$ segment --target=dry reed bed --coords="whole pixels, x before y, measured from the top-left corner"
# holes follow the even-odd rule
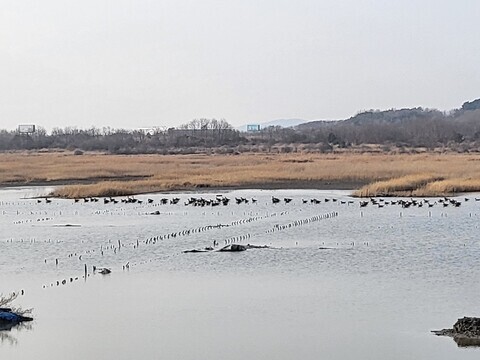
[[[134,155],[130,156],[94,154],[75,156],[70,153],[36,154],[0,154],[0,184],[10,183],[88,181],[92,183],[85,185],[67,185],[55,191],[56,196],[69,197],[130,195],[149,192],[209,187],[262,186],[267,188],[277,183],[294,186],[299,184],[312,187],[323,182],[369,184],[356,192],[356,196],[399,195],[425,196],[444,195],[465,191],[480,191],[480,155],[448,154],[395,155],[379,154],[277,154],[272,155],[258,154],[226,155]],[[142,179],[126,181],[117,180],[141,175]]]

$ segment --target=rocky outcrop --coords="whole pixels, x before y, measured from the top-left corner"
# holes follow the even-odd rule
[[[246,250],[249,248],[264,248],[260,246],[245,245],[237,244],[232,244],[221,248],[217,250],[211,247],[207,247],[203,249],[198,249],[186,250],[182,252],[185,253],[196,253],[215,252],[241,252]]]
[[[442,336],[449,336],[453,338],[459,346],[480,346],[480,318],[472,317],[464,317],[457,320],[452,329],[448,329],[436,330],[432,331],[435,335]]]
[[[246,251],[247,249],[248,248],[244,245],[238,244],[230,244],[232,245],[228,245],[220,249],[219,251],[224,252],[237,252]]]
[[[452,330],[456,333],[462,334],[468,337],[480,337],[480,318],[470,317],[464,317],[463,319],[459,319],[454,325]]]
[[[188,250],[184,250],[183,253],[202,253],[209,252],[213,250],[213,248],[205,248],[203,249],[196,249]]]
[[[231,244],[223,247],[217,250],[212,247],[207,247],[202,249],[198,249],[184,250],[183,253],[196,253],[217,252],[240,252],[245,251],[248,249],[273,249],[273,248],[267,245],[255,245],[249,244],[245,245],[239,244]]]

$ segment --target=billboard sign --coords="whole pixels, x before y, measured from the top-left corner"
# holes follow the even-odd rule
[[[18,132],[23,134],[27,134],[34,133],[35,131],[35,125],[29,124],[22,124],[18,126]]]
[[[248,124],[247,127],[247,132],[255,132],[260,131],[261,128],[260,125],[256,124]]]

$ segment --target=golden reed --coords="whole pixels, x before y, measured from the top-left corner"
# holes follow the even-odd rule
[[[0,153],[0,185],[15,184],[42,184],[61,183],[66,184],[55,191],[54,195],[68,198],[94,196],[130,195],[134,194],[161,191],[211,187],[244,187],[253,186],[267,188],[280,184],[286,187],[320,187],[329,182],[331,187],[356,184],[360,189],[355,192],[356,196],[400,195],[421,196],[449,195],[467,191],[480,191],[480,155],[470,154],[361,154],[353,153],[331,154],[254,154],[224,155],[123,155],[87,154],[76,156],[69,152],[59,153]]]

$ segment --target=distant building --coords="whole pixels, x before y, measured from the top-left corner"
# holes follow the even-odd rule
[[[247,127],[247,132],[257,132],[261,130],[261,126],[258,124],[248,124]]]

